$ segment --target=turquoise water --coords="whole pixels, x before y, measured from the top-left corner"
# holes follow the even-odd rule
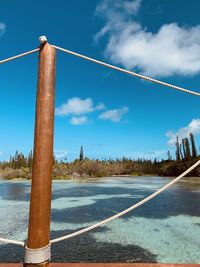
[[[173,263],[200,263],[199,249],[200,245],[200,210],[199,206],[200,196],[200,178],[186,178],[164,193],[138,209],[119,219],[81,236],[52,245],[52,261],[61,262],[150,262]],[[170,178],[150,177],[116,177],[114,178],[106,178],[83,180],[73,180],[62,182],[53,182],[51,230],[51,239],[97,222],[120,211],[141,200],[171,180]],[[25,241],[27,232],[30,186],[30,182],[12,181],[0,181],[0,236]],[[23,261],[23,249],[17,246],[0,244],[0,262],[14,262]]]

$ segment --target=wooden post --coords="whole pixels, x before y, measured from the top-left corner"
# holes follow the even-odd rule
[[[54,118],[54,98],[55,76],[55,71],[56,53],[55,48],[50,45],[45,41],[40,48],[37,92],[36,109],[35,125],[34,148],[33,166],[32,175],[32,185],[31,189],[30,210],[29,219],[28,238],[27,245],[28,249],[36,249],[44,247],[48,245],[50,240],[50,220],[51,198],[52,177],[53,155]],[[43,266],[48,266],[48,261],[41,264]],[[36,266],[31,264],[27,263],[26,266]]]

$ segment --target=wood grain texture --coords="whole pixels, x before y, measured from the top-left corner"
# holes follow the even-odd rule
[[[40,49],[39,60],[38,79],[37,94],[36,107],[35,124],[34,147],[33,169],[32,176],[32,181],[30,205],[29,222],[28,237],[27,246],[30,248],[39,248],[44,247],[49,244],[50,236],[50,219],[51,197],[52,176],[53,154],[54,121],[54,109],[55,67],[56,55],[55,48],[46,43]]]
[[[200,267],[200,264],[160,264],[142,263],[51,263],[50,262],[49,267]],[[23,267],[23,264],[18,263],[10,264],[5,264],[1,263],[0,266],[1,267]]]

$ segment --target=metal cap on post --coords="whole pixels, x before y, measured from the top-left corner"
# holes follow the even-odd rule
[[[50,220],[51,198],[52,177],[53,157],[53,147],[54,125],[54,104],[55,72],[56,52],[54,47],[48,44],[47,39],[44,35],[39,38],[41,44],[40,48],[39,57],[38,82],[37,91],[35,125],[34,146],[33,166],[32,173],[32,181],[30,205],[29,221],[28,238],[25,250],[25,265],[30,267],[36,264],[47,266],[50,259]]]

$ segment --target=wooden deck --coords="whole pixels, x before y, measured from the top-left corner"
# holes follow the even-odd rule
[[[200,267],[200,264],[160,264],[142,263],[51,263],[50,262],[49,267]],[[15,263],[11,264],[7,263],[0,263],[0,267],[21,267],[25,266],[21,263]]]

